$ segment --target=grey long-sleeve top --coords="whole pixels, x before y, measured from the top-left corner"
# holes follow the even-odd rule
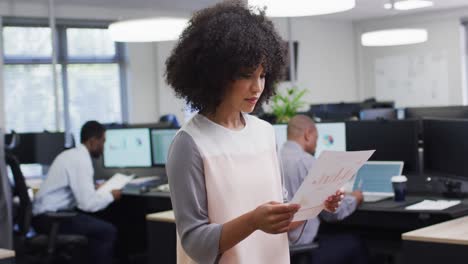
[[[309,170],[313,168],[315,161],[314,156],[304,151],[302,147],[297,143],[293,141],[287,141],[284,144],[280,152],[281,161],[284,175],[284,184],[287,190],[288,198],[290,201],[302,183],[304,179],[308,174]],[[353,213],[357,206],[357,200],[352,195],[346,195],[341,204],[335,213],[331,213],[323,210],[319,217],[326,221],[336,221],[341,220]],[[301,244],[299,245],[310,243],[315,239],[320,223],[320,218],[316,218],[310,219],[306,222],[303,232],[301,227],[290,232],[290,236],[297,237],[302,232],[301,237],[297,240],[292,242],[296,245]]]
[[[171,189],[171,199],[176,221],[177,229],[182,245],[186,252],[190,253],[190,257],[198,263],[217,263],[220,257],[219,250],[219,242],[223,225],[210,223],[208,216],[206,190],[202,157],[192,137],[186,131],[180,131],[174,139],[168,154],[169,157],[166,166],[167,175],[174,175],[168,178]]]

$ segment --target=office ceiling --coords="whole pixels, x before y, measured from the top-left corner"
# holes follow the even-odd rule
[[[126,8],[143,9],[153,9],[154,11],[183,12],[190,12],[213,4],[222,0],[129,0],[55,0],[56,5],[68,5],[66,4],[93,6]],[[433,7],[410,11],[406,11],[384,10],[383,5],[391,0],[356,0],[357,4],[353,10],[341,13],[323,16],[326,18],[345,20],[360,20],[372,18],[377,18],[406,13],[418,13],[463,7],[468,7],[468,0],[433,0],[434,3]],[[39,0],[0,0],[4,2],[36,2]],[[49,0],[41,0],[46,2]]]
[[[384,17],[402,14],[414,14],[428,12],[438,11],[446,9],[451,9],[464,7],[468,8],[468,0],[433,0],[434,6],[427,8],[418,9],[410,11],[387,10],[383,8],[383,4],[390,2],[389,0],[356,0],[356,6],[353,10],[346,12],[330,15],[327,17],[333,18],[349,20],[361,20],[373,18],[382,18]]]
[[[95,5],[98,6],[104,6],[124,8],[152,9],[155,9],[171,11],[187,11],[191,12],[211,5],[217,2],[220,2],[220,0],[54,0],[58,4],[72,4],[87,5],[91,6]]]

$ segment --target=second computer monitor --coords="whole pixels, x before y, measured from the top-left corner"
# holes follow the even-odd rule
[[[468,106],[442,106],[438,107],[421,107],[405,108],[405,119],[422,119],[426,118],[431,119],[429,118],[438,119],[447,119],[468,118]]]
[[[420,170],[419,166],[418,137],[418,122],[410,120],[394,120],[390,121],[351,121],[346,123],[346,131],[347,151],[354,151],[376,149],[370,160],[381,161],[404,161],[404,173],[418,173]]]
[[[316,125],[318,134],[316,150],[315,157],[319,157],[320,153],[325,150],[346,151],[346,130],[345,123],[337,122],[339,123],[317,123]],[[276,140],[277,148],[279,151],[287,140],[287,124],[274,124],[273,127],[275,131]]]
[[[40,133],[24,133],[16,134],[13,148],[11,151],[19,160],[20,164],[34,164],[51,165],[53,161],[65,148],[65,134],[62,132],[42,132]],[[9,134],[4,136],[6,144],[10,144],[13,139],[13,135]]]
[[[341,122],[336,123],[317,123],[316,126],[318,134],[315,156],[317,159],[324,150],[342,151],[346,151],[346,128],[345,123]]]
[[[143,167],[152,167],[151,151],[150,130],[147,128],[121,128],[119,129],[110,129],[106,131],[106,142],[104,148],[104,167],[109,168]]]
[[[179,129],[152,129],[151,132],[152,149],[153,159],[153,164],[157,166],[162,166],[166,164],[168,152],[171,144],[178,130]]]
[[[468,142],[467,138],[468,134],[468,120],[423,120],[423,127],[424,153],[424,169],[425,173],[433,174],[432,173],[442,176],[449,176],[468,177]]]
[[[392,108],[380,108],[378,109],[367,109],[361,110],[360,115],[359,113],[360,119],[361,120],[393,120],[397,119],[397,110]]]

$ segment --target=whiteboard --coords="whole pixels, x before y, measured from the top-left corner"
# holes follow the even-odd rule
[[[396,107],[429,106],[447,105],[449,103],[448,70],[447,56],[445,51],[425,54],[390,56],[382,57],[376,59],[374,65],[375,77],[376,99],[384,101],[395,101]]]

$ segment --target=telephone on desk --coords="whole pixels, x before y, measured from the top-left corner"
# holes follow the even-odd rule
[[[158,186],[157,187],[152,189],[152,191],[165,192],[170,192],[169,184],[167,182],[166,184],[162,184]]]

